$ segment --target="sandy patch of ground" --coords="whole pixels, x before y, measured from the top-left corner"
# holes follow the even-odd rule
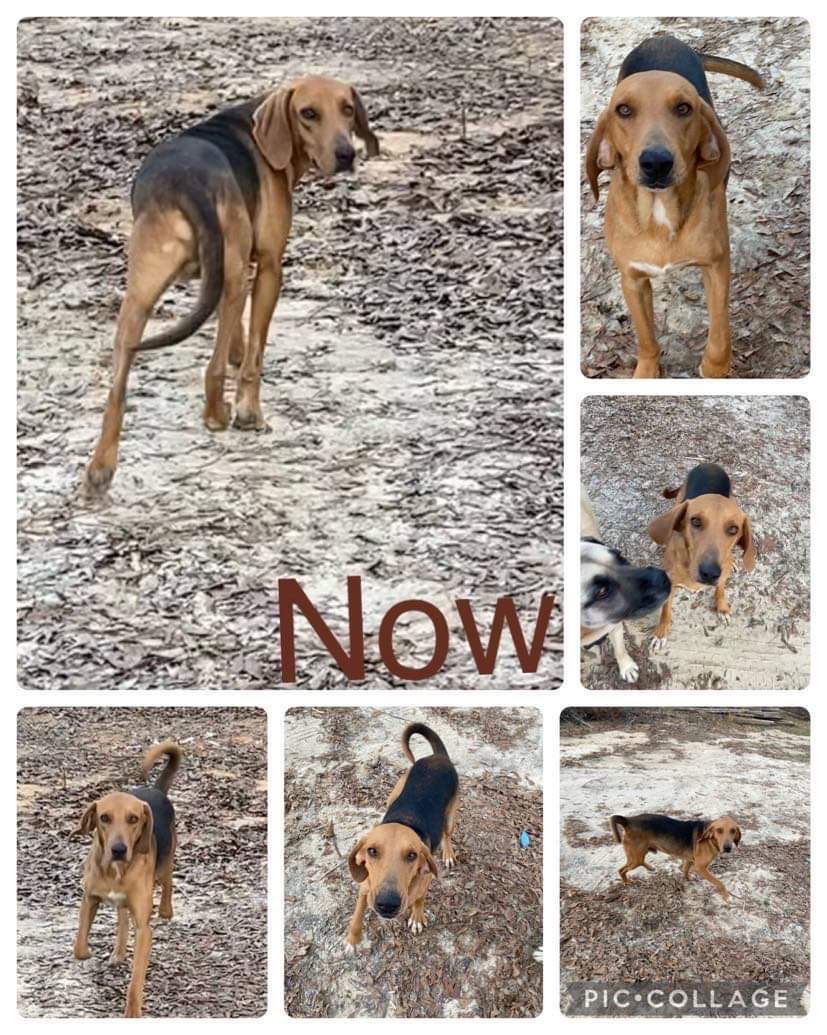
[[[148,745],[171,736],[186,752],[169,794],[177,815],[178,846],[173,882],[173,919],[164,922],[154,915],[152,951],[145,989],[144,1014],[149,1017],[250,1017],[263,1015],[267,1002],[267,812],[266,715],[258,709],[25,708],[18,717],[18,1008],[25,1017],[119,1017],[124,1009],[133,955],[123,964],[108,964],[115,936],[115,911],[102,905],[90,932],[91,959],[77,962],[72,954],[81,896],[81,878],[90,839],[72,834],[88,804],[109,790],[141,785],[140,760]]]
[[[652,542],[646,530],[651,519],[669,509],[661,491],[679,486],[691,468],[701,462],[718,462],[729,472],[737,500],[750,518],[758,551],[757,563],[750,574],[737,568],[726,586],[732,610],[730,626],[721,625],[713,608],[711,592],[678,591],[673,613],[673,626],[665,648],[655,655],[649,646],[658,613],[626,624],[628,648],[640,666],[639,689],[800,689],[808,684],[810,668],[810,430],[809,407],[803,397],[587,398],[581,409],[582,474],[606,543],[620,549],[633,564],[659,564],[663,550]],[[617,689],[619,677],[608,643],[599,649],[581,652],[581,678],[588,689]]]
[[[179,19],[30,20],[20,24],[19,329],[19,679],[25,687],[266,688],[280,683],[276,581],[295,576],[338,634],[345,630],[345,576],[364,574],[369,686],[398,685],[379,662],[375,636],[388,606],[410,595],[442,603],[469,596],[486,618],[506,587],[529,625],[543,591],[560,594],[562,534],[562,134],[561,29],[553,20]],[[151,146],[220,107],[307,72],[323,72],[357,84],[383,149],[351,177],[301,182],[285,265],[285,282],[265,360],[263,398],[270,432],[209,434],[201,424],[203,370],[211,353],[214,322],[176,348],[139,359],[131,383],[119,469],[107,504],[90,509],[77,491],[98,429],[109,378],[110,349],[123,281],[130,181]],[[561,675],[561,622],[558,610],[537,675],[523,675],[513,654],[501,660],[496,677],[515,686],[547,688]],[[344,677],[299,622],[299,685],[311,688],[342,686]],[[492,678],[478,676],[452,612],[455,638],[442,678],[445,688],[490,687]],[[191,307],[195,287],[172,289],[156,315],[163,326]],[[430,655],[430,636],[407,649],[402,637],[399,660],[422,665]]]
[[[730,310],[733,338],[733,377],[800,377],[808,372],[810,349],[810,174],[810,38],[808,25],[803,19],[648,18],[587,19],[581,31],[581,136],[583,152],[599,115],[610,98],[623,59],[639,42],[654,34],[669,33],[701,51],[741,61],[759,70],[768,84],[762,93],[739,79],[708,73],[714,103],[730,138],[733,166],[727,190],[733,273]],[[581,184],[582,368],[589,377],[629,377],[634,369],[637,347],[617,273],[603,242],[603,218],[608,174],[602,175],[601,201],[595,206],[584,172]],[[654,281],[656,319],[666,377],[696,377],[708,325],[700,272],[689,268]]]
[[[810,883],[809,718],[801,709],[766,710],[759,716],[737,709],[593,709],[576,721],[565,711],[561,728],[561,987],[564,1013],[575,1005],[567,987],[583,981],[676,984],[680,982],[760,982],[803,989],[809,982],[809,887]],[[640,869],[629,875],[637,883],[624,888],[616,874],[625,857],[609,831],[608,817],[646,811],[659,812],[685,819],[732,813],[744,831],[738,851],[713,863],[711,869],[733,895],[728,907],[709,884],[696,876],[685,883],[677,861],[661,854],[648,857],[655,873]]]
[[[533,709],[293,709],[286,718],[285,835],[285,1001],[291,1016],[451,1017],[536,1016],[542,1008],[542,968],[531,955],[542,940],[542,734],[540,713]],[[425,721],[442,737],[459,773],[461,798],[456,835],[457,867],[449,872],[441,868],[427,898],[428,929],[414,937],[401,920],[385,922],[372,913],[366,916],[365,939],[356,956],[345,955],[343,939],[357,896],[347,866],[347,855],[360,836],[381,818],[386,797],[407,765],[398,743],[402,729],[410,721]],[[430,750],[417,736],[410,743],[417,758]],[[518,842],[523,830],[530,836],[528,848]]]

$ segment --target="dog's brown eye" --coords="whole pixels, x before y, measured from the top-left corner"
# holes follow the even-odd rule
[[[111,817],[107,814],[103,813],[105,814],[102,814],[98,817],[100,822],[103,823],[109,823]]]
[[[632,110],[630,106],[626,104],[619,104],[616,108],[616,113],[622,118],[629,118],[632,114]]]
[[[345,104],[342,109],[344,115],[348,117],[352,116],[354,114],[354,110],[351,105]]]
[[[739,532],[739,528],[735,525],[730,525],[726,530],[728,535],[733,536]]]
[[[135,815],[130,815],[127,820],[129,824],[134,824],[138,822],[138,817]]]
[[[302,118],[309,121],[315,120],[317,116],[317,112],[311,107],[307,107],[300,110],[300,114]]]
[[[377,858],[379,854],[378,848],[372,846],[367,849],[367,854],[372,858]]]
[[[418,857],[418,853],[414,851],[409,851],[406,856],[406,861],[409,863],[415,862]]]
[[[680,102],[675,108],[675,113],[681,117],[685,117],[692,113],[692,109],[691,105],[685,102]]]
[[[701,518],[697,517],[692,517],[690,522],[693,528],[702,528],[702,522]]]

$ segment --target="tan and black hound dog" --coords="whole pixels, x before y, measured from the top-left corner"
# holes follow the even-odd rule
[[[326,176],[353,169],[355,155],[351,134],[365,140],[368,156],[380,150],[357,91],[349,85],[322,77],[310,77],[222,112],[154,148],[139,171],[132,188],[133,227],[129,244],[126,292],[120,309],[114,348],[114,377],[104,416],[102,430],[86,475],[86,491],[92,496],[106,492],[117,465],[129,370],[138,352],[174,345],[191,335],[218,309],[218,329],[214,351],[206,371],[203,422],[212,432],[226,429],[232,409],[224,400],[224,384],[228,361],[239,367],[234,425],[244,430],[266,427],[259,398],[262,366],[268,330],[281,288],[283,254],[291,227],[293,190],[301,177],[313,166]],[[200,296],[194,311],[170,329],[142,341],[143,330],[158,299],[173,281],[201,276]],[[242,317],[252,279],[249,332],[245,335]]]
[[[665,491],[663,496],[678,500],[671,509],[650,523],[648,531],[654,541],[665,547],[663,565],[671,580],[672,592],[664,604],[652,643],[652,649],[658,652],[665,644],[672,624],[672,605],[675,587],[683,587],[693,592],[713,586],[715,608],[723,624],[729,624],[731,609],[726,596],[726,583],[733,569],[732,551],[737,545],[743,552],[743,569],[750,572],[755,565],[756,553],[750,520],[734,499],[730,479],[726,472],[717,464],[702,464],[692,469],[680,489]]]
[[[638,340],[637,378],[660,377],[660,348],[656,336],[651,278],[680,267],[696,266],[702,269],[709,320],[708,338],[700,367],[701,377],[724,378],[731,369],[731,336],[729,320],[730,256],[726,193],[731,158],[729,141],[713,107],[705,71],[719,72],[748,81],[757,88],[763,88],[762,76],[744,64],[696,52],[675,38],[665,35],[645,40],[625,58],[609,104],[600,116],[587,148],[586,171],[596,201],[599,195],[598,178],[601,170],[613,170],[605,211],[605,242],[621,276],[622,288]]]
[[[457,773],[439,736],[423,723],[412,723],[403,729],[401,741],[403,753],[413,765],[401,776],[387,800],[385,815],[381,822],[361,838],[350,854],[348,860],[351,876],[359,885],[357,903],[346,934],[346,949],[352,952],[362,939],[364,911],[370,906],[383,920],[391,919],[408,910],[408,926],[414,934],[420,933],[427,924],[424,903],[431,882],[438,872],[433,856],[441,846],[443,863],[448,870],[456,864],[452,841],[459,801]],[[409,746],[410,737],[418,733],[427,740],[433,751],[431,755],[415,760]]]
[[[167,793],[180,763],[181,749],[171,741],[166,741],[147,750],[141,767],[146,775],[159,757],[166,756],[169,761],[153,786],[107,794],[90,805],[82,816],[79,832],[95,834],[84,868],[82,905],[74,951],[76,959],[87,959],[91,955],[88,940],[91,925],[101,903],[109,903],[117,907],[117,935],[110,961],[119,962],[126,958],[129,921],[131,916],[135,931],[134,959],[125,1012],[125,1017],[141,1017],[144,986],[152,940],[151,920],[154,886],[159,883],[162,889],[159,914],[164,919],[172,918],[172,875],[176,846],[175,812]]]
[[[688,881],[692,870],[711,883],[727,902],[731,895],[722,882],[709,872],[708,867],[721,853],[729,853],[739,845],[742,837],[740,828],[733,818],[724,816],[714,820],[679,820],[665,815],[645,813],[627,817],[615,815],[610,818],[610,825],[615,840],[623,845],[627,861],[618,871],[624,884],[631,884],[627,877],[628,872],[640,866],[650,871],[655,869],[646,862],[647,852],[662,852],[683,861],[683,876]]]

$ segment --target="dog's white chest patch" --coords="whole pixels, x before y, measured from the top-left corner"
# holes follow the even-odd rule
[[[652,218],[657,224],[664,227],[669,230],[670,234],[674,234],[674,229],[672,224],[669,219],[666,209],[661,198],[656,197],[652,208]]]
[[[669,272],[691,264],[687,262],[672,263],[661,266],[639,261],[633,261],[629,263],[630,268],[650,276],[661,276],[669,273]]]
[[[109,891],[106,896],[106,900],[118,906],[122,906],[126,903],[127,895],[123,892]]]

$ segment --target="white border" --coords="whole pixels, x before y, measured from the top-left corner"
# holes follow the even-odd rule
[[[268,712],[270,854],[269,1009],[265,1019],[246,1021],[143,1020],[143,1025],[173,1024],[181,1032],[194,1032],[204,1025],[221,1032],[300,1025],[320,1035],[334,1023],[351,1027],[388,1022],[288,1020],[283,1009],[282,891],[283,712],[294,706],[400,705],[411,691],[396,694],[271,692],[265,693],[23,693],[16,689],[15,571],[16,559],[14,517],[9,506],[1,517],[4,531],[2,653],[6,674],[3,800],[6,828],[11,831],[15,815],[16,710],[25,706],[255,706]],[[749,17],[788,14],[810,18],[813,42],[821,40],[815,3],[789,13],[767,5],[695,3],[691,11],[665,9],[662,3],[633,3],[620,12],[612,3],[574,4],[462,2],[446,5],[425,0],[406,9],[411,16],[463,15],[468,16],[529,15],[562,18],[565,29],[565,153],[566,333],[565,370],[566,586],[577,585],[577,485],[579,474],[579,405],[588,394],[720,394],[722,385],[694,380],[637,386],[627,381],[588,381],[580,374],[579,353],[579,46],[581,17],[681,14]],[[666,702],[655,692],[588,693],[580,689],[576,594],[566,594],[566,655],[564,688],[556,693],[492,692],[465,694],[415,690],[418,702],[448,706],[542,707],[544,718],[544,852],[545,1008],[541,1020],[494,1022],[501,1027],[541,1030],[549,1025],[621,1032],[646,1021],[599,1021],[566,1019],[559,1014],[558,894],[558,718],[561,708],[582,703],[609,705],[743,705],[755,703],[755,694],[722,692],[714,697],[672,692]],[[7,332],[3,361],[6,365],[2,465],[9,485],[16,474],[14,345],[16,338],[16,270],[11,199],[16,199],[14,106],[12,102],[16,76],[16,19],[53,14],[110,15],[113,10],[96,1],[68,10],[48,1],[36,12],[16,2],[3,15],[6,92],[3,177],[8,204],[4,221],[3,278]],[[14,851],[9,846],[0,858],[3,926],[0,1015],[10,1029],[52,1032],[99,1025],[123,1027],[123,1021],[23,1021],[16,1012],[16,916]],[[257,2],[229,12],[226,6],[207,0],[177,4],[176,16],[335,15],[386,16],[387,8],[374,0],[345,9],[329,2],[275,7]],[[814,305],[811,375],[798,381],[728,381],[726,394],[804,394],[815,404],[821,375],[819,307]],[[812,1029],[827,1017],[819,981],[825,930],[819,883],[813,882],[814,913],[821,922],[812,930],[814,1003],[808,1019],[767,1021],[776,1031]],[[825,675],[824,650],[813,650],[811,687],[809,691],[762,695],[761,701],[808,706],[819,736],[817,694]],[[813,64],[813,155],[821,156],[820,104],[824,102],[823,79],[818,61]],[[824,479],[813,469],[813,528],[819,527]],[[825,438],[818,407],[812,406],[813,455],[818,458]],[[162,4],[146,0],[139,11],[124,9],[116,13],[170,16]],[[812,585],[817,588],[824,554],[817,538],[813,544]],[[825,805],[817,798],[813,818],[816,859]],[[818,226],[822,206],[817,188],[812,197],[812,227]],[[818,289],[817,233],[813,233],[813,285]],[[813,763],[813,783],[818,785],[824,770],[817,751]],[[422,1030],[441,1021],[407,1020],[407,1029]],[[716,1023],[711,1021],[659,1021],[658,1031],[667,1026]],[[726,1021],[727,1030],[745,1031],[752,1021]],[[481,1020],[455,1020],[451,1022],[467,1031]],[[813,599],[814,628],[821,613],[817,591]]]

